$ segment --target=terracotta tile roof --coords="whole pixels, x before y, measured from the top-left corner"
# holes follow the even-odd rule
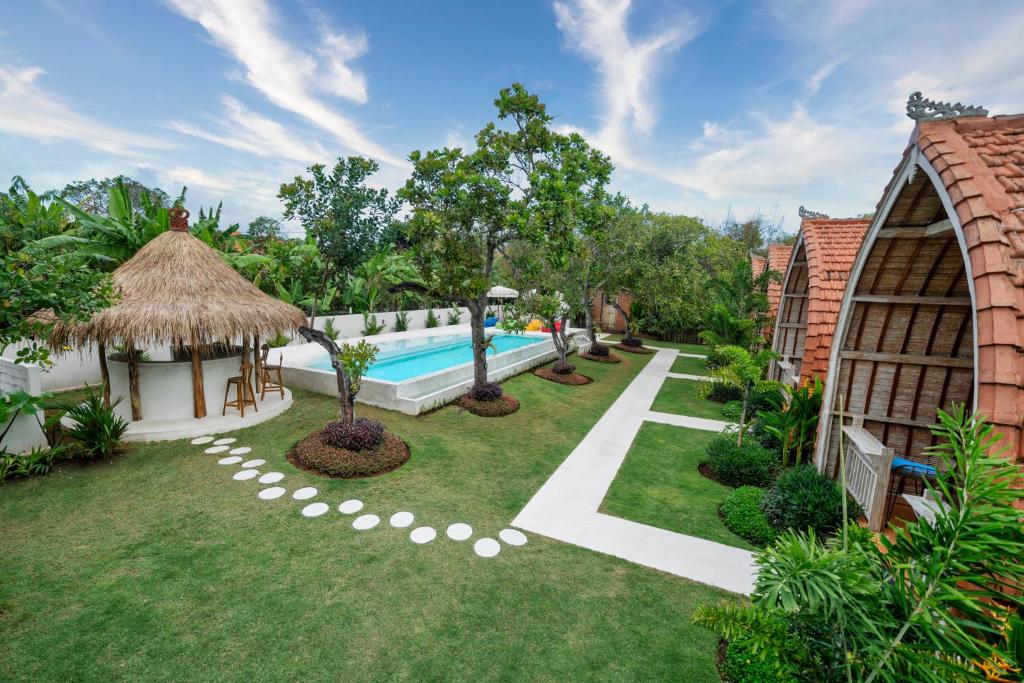
[[[764,271],[766,260],[765,258],[757,255],[749,255],[753,275],[756,277]]]
[[[828,369],[829,353],[842,299],[852,266],[870,224],[870,219],[803,219],[797,242],[803,244],[806,252],[808,273],[808,303],[807,328],[804,357],[801,366],[801,378],[812,379],[815,374],[825,380]]]
[[[773,318],[777,315],[781,298],[782,288],[781,276],[786,272],[793,249],[792,245],[770,245],[768,251],[766,268],[778,272],[780,276],[780,282],[770,282],[767,291],[767,295],[769,302],[769,315]]]
[[[1024,460],[1024,439],[1021,434],[1024,411],[1024,240],[1024,115],[977,117],[942,121],[922,122],[915,130],[908,153],[916,147],[938,173],[961,224],[973,274],[977,323],[978,409],[1006,435],[1018,460]]]

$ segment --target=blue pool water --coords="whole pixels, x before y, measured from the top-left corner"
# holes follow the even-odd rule
[[[398,382],[464,364],[472,362],[472,344],[469,335],[424,337],[380,343],[377,358],[366,373],[366,377],[388,381]],[[496,352],[500,353],[527,346],[544,342],[546,338],[526,335],[495,334],[493,338],[495,351],[488,350],[488,358]],[[321,370],[333,371],[329,359],[325,357],[313,363],[309,367]]]

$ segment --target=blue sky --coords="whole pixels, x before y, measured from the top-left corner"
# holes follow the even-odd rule
[[[226,218],[244,223],[259,214],[280,215],[277,187],[315,161],[330,162],[340,155],[363,154],[380,160],[379,184],[397,188],[409,173],[405,159],[410,150],[472,145],[473,133],[493,117],[492,101],[499,89],[518,80],[540,95],[561,128],[580,130],[615,161],[614,188],[653,208],[719,221],[730,211],[741,218],[757,210],[780,217],[791,232],[799,204],[839,217],[872,211],[913,126],[902,111],[909,92],[987,106],[994,113],[1024,112],[1024,3],[1014,0],[964,2],[901,0],[628,1],[624,0],[365,2],[258,0],[42,0],[9,5],[0,19],[0,178],[21,174],[40,191],[72,180],[126,173],[174,193],[187,184],[191,210],[223,199]]]

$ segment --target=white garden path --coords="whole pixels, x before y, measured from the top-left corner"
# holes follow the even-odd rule
[[[656,347],[654,356],[517,516],[512,525],[528,531],[611,555],[672,574],[748,596],[753,587],[756,571],[751,552],[738,548],[599,513],[599,508],[644,420],[720,432],[728,426],[727,422],[655,412],[650,408],[665,379],[676,374],[669,372],[676,357],[681,354],[673,349]]]

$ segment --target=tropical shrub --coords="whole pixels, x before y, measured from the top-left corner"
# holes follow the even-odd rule
[[[588,354],[596,357],[605,358],[609,357],[610,349],[607,345],[595,342],[591,346]]]
[[[363,321],[362,336],[372,336],[382,333],[386,326],[384,323],[378,322],[376,315],[363,313]]]
[[[552,366],[552,371],[557,374],[564,375],[568,375],[574,373],[577,367],[573,363],[557,361]]]
[[[408,330],[409,326],[409,317],[406,311],[399,311],[396,315],[395,323],[393,327],[393,332],[403,332]]]
[[[336,329],[333,318],[327,318],[324,324],[323,333],[330,339],[336,341],[340,335],[340,331]]]
[[[499,399],[502,395],[503,391],[500,385],[492,382],[481,385],[472,387],[468,393],[470,397],[477,401],[494,401]]]
[[[745,485],[763,487],[770,485],[776,474],[778,463],[776,454],[751,439],[740,445],[729,435],[722,435],[710,442],[706,450],[709,466],[716,479],[729,486],[737,487]]]
[[[460,324],[461,320],[461,311],[456,307],[454,307],[447,312],[447,325],[456,325]]]
[[[780,661],[777,653],[767,652],[759,656],[751,651],[751,647],[740,640],[728,644],[722,665],[721,670],[724,679],[732,683],[788,683],[797,680],[788,674]]]
[[[830,478],[819,473],[815,467],[808,463],[788,469],[781,473],[772,488],[766,493],[762,502],[762,509],[770,522],[780,532],[789,529],[800,531],[811,530],[819,538],[828,537],[843,525],[844,513],[844,497],[839,485]],[[851,499],[845,508],[850,519],[855,519],[861,512]]]
[[[374,448],[382,442],[385,432],[385,426],[378,421],[365,418],[355,418],[350,425],[341,420],[333,421],[327,424],[324,430],[324,439],[329,445],[353,451],[362,451]]]
[[[793,464],[798,464],[811,457],[815,442],[822,400],[823,386],[819,377],[815,376],[814,383],[803,382],[796,388],[786,385],[785,390],[789,398],[785,406],[780,409],[768,411],[759,411],[759,421],[763,423],[763,431],[772,437],[781,450],[781,465],[788,468],[791,460]]]
[[[54,446],[45,448],[37,447],[25,454],[12,453],[5,450],[0,450],[0,480],[11,478],[44,475],[50,472],[55,461],[66,456],[66,448],[62,446]]]
[[[771,350],[762,350],[754,354],[739,346],[722,346],[717,351],[722,355],[725,362],[722,366],[709,370],[710,380],[702,384],[702,394],[706,397],[713,391],[716,384],[721,384],[737,389],[740,394],[740,400],[742,404],[738,421],[737,444],[742,445],[744,436],[749,426],[749,418],[751,414],[751,398],[754,393],[777,389],[778,383],[763,379],[766,368],[770,360],[777,356]]]
[[[622,339],[620,343],[623,345],[636,348],[643,346],[643,340],[637,337],[627,336]]]
[[[776,536],[776,530],[768,520],[761,508],[761,503],[765,493],[764,489],[752,486],[742,486],[731,493],[722,505],[721,510],[724,522],[729,529],[741,537],[758,546],[762,546],[772,542]]]
[[[365,477],[390,471],[396,469],[409,460],[410,450],[402,440],[393,434],[384,433],[378,445],[370,449],[357,451],[348,449],[337,448],[326,441],[325,430],[318,430],[298,442],[288,455],[289,460],[294,464],[322,475],[343,478]]]
[[[81,452],[88,457],[110,457],[121,443],[121,439],[129,426],[128,421],[115,413],[114,409],[123,399],[119,398],[108,407],[104,406],[102,394],[87,386],[86,398],[80,402],[65,402],[58,405],[73,422],[73,426],[64,428],[63,435],[73,441]]]
[[[429,309],[425,321],[425,328],[434,328],[439,326],[440,322],[438,317],[433,309]]]
[[[279,332],[276,336],[272,338],[267,341],[267,345],[272,348],[278,348],[286,346],[292,341],[285,335]]]

